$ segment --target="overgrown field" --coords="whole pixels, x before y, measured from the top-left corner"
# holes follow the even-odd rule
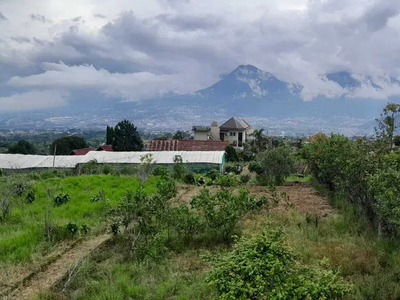
[[[61,178],[38,179],[34,176],[22,176],[1,177],[1,189],[11,196],[6,199],[12,203],[12,207],[8,216],[1,216],[5,219],[0,226],[0,264],[27,262],[31,261],[50,251],[60,241],[73,239],[75,228],[83,235],[89,234],[93,231],[97,232],[108,223],[105,213],[107,209],[114,207],[119,204],[120,200],[127,190],[136,190],[140,183],[137,178],[125,176],[95,175]],[[145,184],[145,190],[150,193],[155,192],[156,178],[150,178]],[[55,204],[56,199],[67,197],[68,202],[64,204]],[[21,197],[12,193],[17,189],[21,189]],[[46,233],[46,226],[51,228]]]

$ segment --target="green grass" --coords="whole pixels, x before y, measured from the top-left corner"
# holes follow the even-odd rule
[[[287,176],[286,182],[312,182],[312,177],[313,179],[312,175],[308,175],[304,177],[299,177],[296,175],[292,175],[288,177]]]
[[[32,260],[33,255],[42,253],[46,250],[46,246],[51,247],[54,243],[47,243],[43,235],[45,211],[49,208],[52,213],[54,226],[64,227],[69,223],[74,223],[79,226],[86,225],[93,230],[105,223],[105,215],[106,209],[102,201],[92,203],[91,198],[103,188],[109,206],[114,207],[119,204],[121,199],[127,190],[134,190],[139,186],[139,182],[136,178],[125,176],[97,175],[61,178],[53,178],[31,182],[32,189],[36,195],[35,201],[31,204],[20,205],[19,199],[13,198],[13,208],[11,217],[4,222],[0,224],[0,263],[28,261]],[[71,201],[58,207],[53,206],[53,197],[61,193],[68,193]],[[145,191],[153,194],[156,190],[156,178],[150,178],[145,184]],[[21,176],[18,180],[28,180],[26,176]],[[5,188],[5,181],[3,180],[3,188]]]

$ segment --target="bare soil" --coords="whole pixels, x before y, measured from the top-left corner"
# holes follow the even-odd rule
[[[48,265],[46,269],[40,271],[26,279],[26,280],[9,295],[2,298],[6,300],[16,299],[20,300],[27,299],[31,299],[37,294],[48,290],[57,283],[64,278],[73,267],[80,261],[108,240],[110,239],[110,235],[106,234],[103,234],[82,242],[60,256],[56,261],[49,265]]]

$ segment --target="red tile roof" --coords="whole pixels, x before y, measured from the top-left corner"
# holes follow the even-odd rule
[[[147,143],[147,150],[150,151],[224,151],[226,147],[230,143],[227,141],[215,141],[209,140],[205,141],[197,140],[152,140]]]
[[[104,145],[100,146],[97,150],[98,151],[104,151],[111,152],[113,151],[112,146],[113,145]]]
[[[71,151],[70,155],[85,155],[90,151],[95,151],[95,148],[90,147],[88,148],[76,149],[72,151]]]

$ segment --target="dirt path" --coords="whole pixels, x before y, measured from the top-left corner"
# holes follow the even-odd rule
[[[34,275],[30,279],[26,281],[9,295],[5,296],[4,300],[19,299],[17,300],[32,299],[37,294],[48,290],[62,279],[76,264],[109,239],[111,235],[103,234],[88,240],[83,241],[75,247],[69,250],[59,257],[55,262],[51,264],[44,270]]]

